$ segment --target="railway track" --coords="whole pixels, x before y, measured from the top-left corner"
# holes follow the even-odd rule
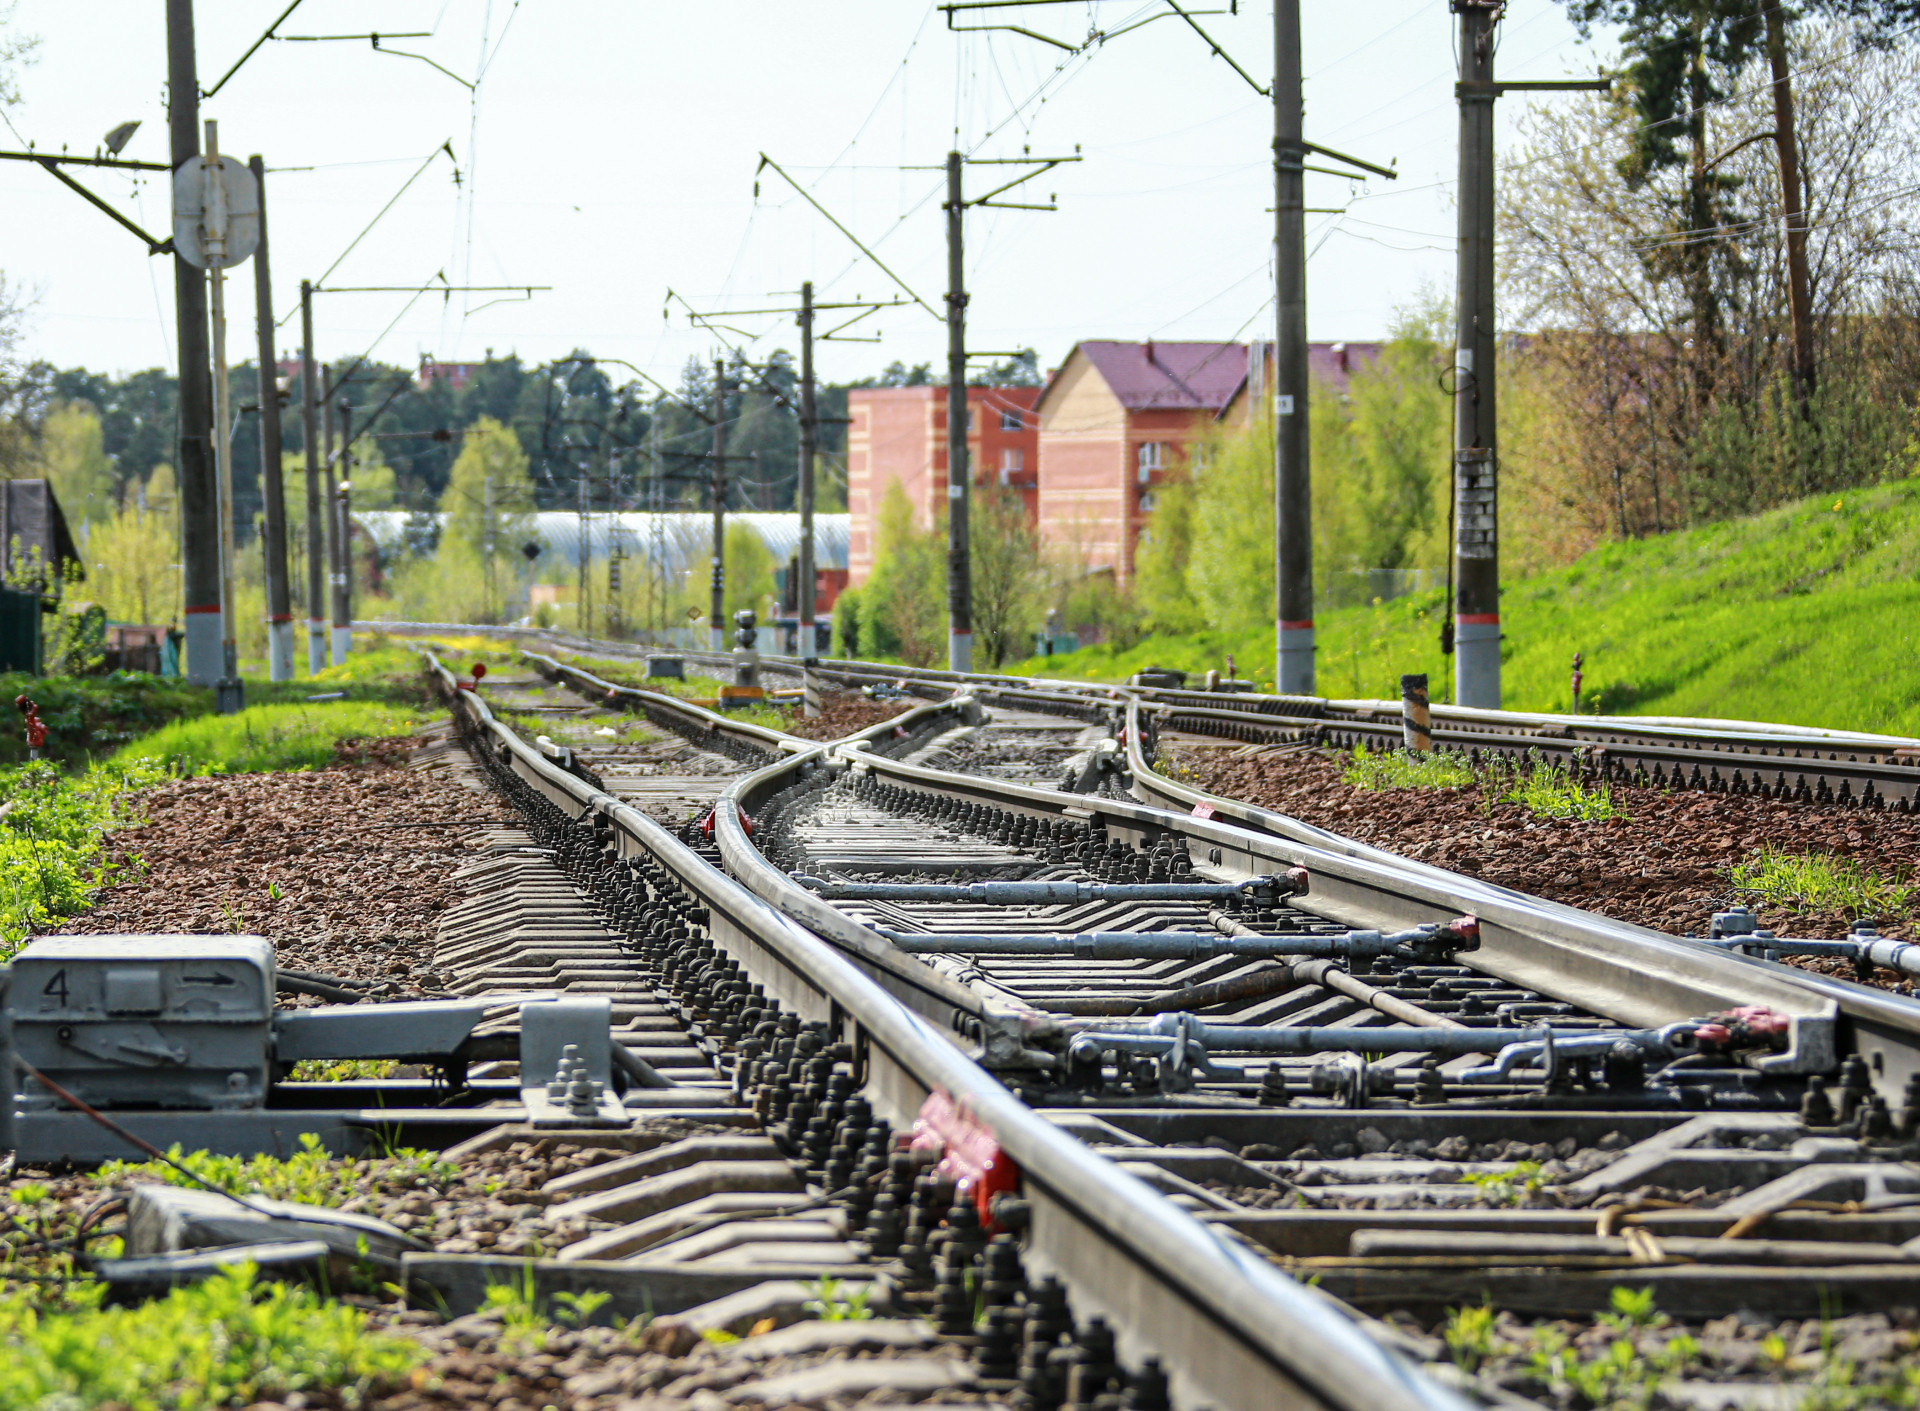
[[[976,1281],[1060,1276],[1075,1320],[1097,1315],[1118,1337],[1119,1364],[1151,1386],[1147,1357],[1172,1376],[1174,1405],[1444,1405],[1448,1367],[1417,1374],[1387,1349],[1434,1364],[1433,1342],[1333,1310],[1284,1274],[1309,1278],[1354,1309],[1426,1318],[1480,1300],[1524,1315],[1592,1319],[1624,1281],[1653,1291],[1664,1312],[1695,1322],[1749,1310],[1789,1319],[1920,1302],[1920,1272],[1900,1247],[1920,1235],[1920,1182],[1907,1166],[1920,1120],[1920,1009],[1907,1000],[1599,918],[1395,857],[1156,776],[1143,749],[1162,700],[984,683],[976,695],[927,705],[859,740],[826,746],[776,738],[718,791],[708,827],[668,831],[489,717],[469,692],[454,698],[493,768],[628,943],[703,1021],[698,1043],[785,1146],[809,1159],[826,1189],[863,1168],[896,1198],[883,1219],[856,1194],[848,1222],[887,1250],[899,1221],[910,1297],[974,1339],[980,1368],[1047,1394],[1029,1334],[1035,1303],[962,1309],[966,1272],[918,1247],[946,1201],[845,1128],[848,1110],[895,1133],[944,1092],[979,1125],[945,1132],[948,1149],[979,1141],[1018,1164],[1020,1192],[952,1217],[941,1249],[973,1261]],[[699,739],[728,722],[547,658],[553,675]],[[705,921],[675,946],[632,946],[635,923],[661,890],[632,883],[636,863],[677,886]],[[1126,744],[1089,793],[1041,785],[1064,748],[1091,760],[1115,714]],[[1063,1347],[1059,1310],[1041,1322],[1039,1364]],[[908,685],[949,697],[936,672]],[[982,1220],[1008,1227],[989,1252]]]
[[[808,747],[735,783],[720,797],[710,841],[700,829],[667,830],[494,718],[482,699],[442,674],[478,758],[531,819],[531,830],[626,943],[628,969],[654,980],[696,1024],[696,1043],[729,1074],[783,1151],[805,1155],[820,1187],[838,1189],[849,1160],[880,1164],[858,1188],[873,1197],[863,1231],[928,1284],[919,1305],[974,1336],[968,1268],[989,1258],[980,1216],[1019,1228],[1020,1238],[993,1245],[994,1289],[1029,1288],[1020,1324],[981,1334],[981,1371],[989,1385],[1070,1377],[1069,1363],[1092,1352],[1118,1362],[1100,1375],[1149,1406],[1166,1376],[1178,1406],[1259,1407],[1282,1405],[1455,1406],[1456,1401],[1242,1243],[1227,1240],[1013,1096],[973,1055],[1017,1057],[1046,1021],[1025,1008],[985,1002],[975,988],[911,956],[820,903],[812,925],[771,905],[726,870],[728,851],[753,848],[740,815],[748,779],[791,787],[790,775],[835,772],[826,747]],[[913,1131],[916,1119],[934,1124],[954,1158],[1019,1174],[999,1207],[950,1204],[952,1185],[888,1150],[887,1135]],[[899,749],[965,725],[966,705],[930,706],[872,733]],[[645,704],[698,730],[705,713],[660,696]],[[929,1237],[944,1218],[950,1236],[932,1256]],[[620,1244],[611,1230],[598,1236],[600,1250]]]
[[[1579,716],[1479,710],[1439,705],[1432,707],[1434,744],[1474,759],[1538,759],[1593,779],[1736,795],[1762,795],[1821,805],[1885,808],[1908,814],[1920,808],[1920,740],[1739,721]],[[904,682],[908,690],[932,699],[961,688],[1011,707],[1091,718],[1130,699],[1142,702],[1153,725],[1163,731],[1256,744],[1306,743],[1342,748],[1393,749],[1402,739],[1399,703],[1183,690],[1161,686],[1114,687],[1079,681],[972,674],[826,659],[817,668],[825,679],[853,687]],[[366,629],[508,634],[578,652],[643,659],[648,651],[635,645],[532,629],[365,623]],[[762,654],[762,670],[795,679],[801,674],[797,659]],[[722,674],[732,661],[722,653],[674,653]]]

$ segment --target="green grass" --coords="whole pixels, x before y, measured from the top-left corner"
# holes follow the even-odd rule
[[[1765,847],[1732,868],[1732,879],[1737,889],[1754,894],[1768,904],[1803,911],[1837,911],[1852,917],[1880,918],[1909,913],[1917,890],[1911,869],[1898,869],[1890,876],[1864,868],[1854,859],[1825,854],[1793,854]]]
[[[166,779],[166,771],[146,760],[133,760],[120,765],[100,765],[76,777],[63,775],[52,763],[44,761],[0,770],[0,959],[4,959],[24,938],[85,907],[93,890],[112,878],[97,860],[105,831],[135,820],[126,798],[130,791]]]
[[[171,723],[213,715],[216,704],[212,689],[132,671],[96,676],[69,677],[0,673],[0,766],[27,762],[24,728],[11,702],[22,693],[33,699],[48,730],[45,757],[68,766],[82,766]],[[405,705],[428,701],[419,650],[395,639],[364,636],[346,662],[281,683],[249,678],[244,682],[247,705],[302,705],[308,696],[344,691],[350,700]],[[456,660],[463,670],[473,659],[485,659],[493,670],[516,661],[512,650],[462,639]]]
[[[107,832],[138,821],[127,795],[175,775],[315,768],[332,763],[341,740],[406,735],[438,712],[422,706],[417,654],[403,651],[388,657],[375,652],[337,668],[332,683],[349,692],[347,700],[256,704],[232,716],[192,713],[123,744],[107,758],[75,773],[63,773],[56,760],[0,767],[0,960],[26,938],[85,908],[93,891],[112,879],[98,859]],[[33,682],[37,701],[62,701],[81,723],[47,721],[85,734],[89,711],[111,712],[130,698],[136,704],[117,718],[142,719],[147,711],[212,708],[211,693],[148,677],[108,678]],[[273,685],[268,693],[315,695],[313,680]]]
[[[45,756],[60,763],[84,763],[89,753],[98,754],[175,719],[212,711],[213,691],[180,681],[138,673],[116,672],[108,675],[85,677],[35,677],[22,673],[0,673],[0,766],[27,762],[23,720],[12,702],[23,693],[35,701],[48,731]]]
[[[1439,752],[1417,754],[1404,750],[1370,752],[1356,745],[1341,774],[1350,787],[1366,790],[1479,787],[1483,805],[1499,802],[1517,803],[1536,816],[1586,822],[1603,821],[1623,815],[1606,785],[1589,785],[1535,758],[1520,767],[1497,762],[1476,769],[1458,754]]]
[[[289,1075],[290,1082],[309,1082],[344,1083],[384,1079],[392,1076],[401,1065],[396,1060],[374,1059],[353,1059],[331,1060],[310,1059],[297,1061]]]
[[[335,744],[346,739],[405,736],[434,717],[418,706],[397,706],[378,701],[346,700],[330,702],[253,705],[230,716],[209,715],[174,722],[121,747],[108,762],[109,766],[126,765],[142,759],[171,765],[184,773],[238,773],[277,770],[309,770],[330,764],[336,757]]]
[[[190,1411],[246,1404],[296,1391],[329,1393],[353,1407],[378,1388],[402,1384],[427,1355],[421,1345],[370,1329],[366,1312],[305,1289],[258,1282],[251,1267],[244,1267],[137,1307],[46,1313],[34,1291],[0,1298],[0,1405],[37,1411],[76,1411],[110,1406],[132,1411]]]
[[[1489,783],[1498,801],[1518,803],[1536,816],[1586,822],[1596,822],[1625,816],[1615,803],[1610,789],[1605,784],[1591,785],[1535,759],[1523,768],[1506,769],[1496,766],[1489,774]]]
[[[1649,539],[1604,545],[1563,570],[1506,582],[1503,599],[1505,705],[1520,710],[1567,711],[1572,654],[1584,653],[1583,712],[1736,718],[1920,736],[1920,478],[1906,480],[1801,502],[1760,515]],[[1428,593],[1319,616],[1318,686],[1323,695],[1397,698],[1401,672],[1427,672],[1434,701],[1451,700],[1451,664],[1437,649],[1444,595]],[[1243,676],[1269,687],[1273,679],[1271,628],[1154,638],[1122,653],[1099,647],[1010,667],[1023,673],[1118,681],[1149,665],[1199,672],[1223,667],[1231,651]]]
[[[1343,779],[1352,787],[1369,790],[1379,790],[1412,787],[1464,787],[1476,782],[1476,773],[1463,757],[1447,753],[1416,753],[1405,750],[1369,752],[1361,746],[1355,746],[1349,762],[1343,769]]]
[[[311,1132],[301,1135],[301,1150],[289,1157],[216,1155],[203,1150],[187,1153],[176,1143],[167,1155],[203,1181],[224,1190],[326,1207],[337,1207],[376,1188],[445,1187],[459,1178],[459,1168],[427,1152],[403,1149],[386,1158],[360,1159],[330,1155]],[[140,1163],[114,1161],[102,1166],[98,1174],[101,1184],[161,1183],[180,1187],[192,1184],[177,1168],[159,1160]]]

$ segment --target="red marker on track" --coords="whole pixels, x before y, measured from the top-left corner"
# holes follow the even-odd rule
[[[23,694],[16,697],[15,704],[24,716],[26,740],[30,759],[41,759],[47,728],[38,715],[37,704],[30,698]]]

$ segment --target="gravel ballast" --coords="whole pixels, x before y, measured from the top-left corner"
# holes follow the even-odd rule
[[[458,898],[448,876],[473,856],[461,843],[475,822],[502,818],[504,805],[430,771],[404,767],[417,739],[345,743],[334,766],[311,771],[186,778],[139,792],[133,806],[145,822],[112,834],[106,852],[120,879],[98,892],[92,909],[67,920],[61,934],[259,934],[273,941],[279,967],[323,972],[375,985],[375,993],[397,998],[421,991],[415,975],[427,970],[439,913]]]

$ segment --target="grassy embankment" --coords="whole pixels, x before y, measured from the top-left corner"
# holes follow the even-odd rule
[[[180,679],[118,672],[106,675],[75,677],[34,677],[21,673],[0,673],[0,766],[27,762],[24,732],[11,703],[22,693],[33,699],[47,728],[46,757],[67,768],[92,764],[140,740],[144,754],[146,738],[170,724],[214,715],[215,692]],[[310,677],[303,673],[290,682],[274,683],[248,676],[244,686],[249,707],[304,707],[309,696],[344,692],[350,703],[416,707],[428,697],[421,681],[419,648],[407,642],[377,636],[360,640],[348,661]],[[450,664],[464,668],[475,659],[486,660],[494,670],[514,660],[511,650],[476,638],[434,645]],[[241,735],[262,729],[263,716],[247,717],[238,728]],[[265,763],[238,768],[298,767]],[[218,733],[182,739],[213,741]],[[168,753],[194,753],[191,745]]]
[[[1505,704],[1520,710],[1567,711],[1572,654],[1585,654],[1582,712],[1736,718],[1920,736],[1920,478],[1797,503],[1762,515],[1648,539],[1602,546],[1564,569],[1507,583],[1503,597]],[[1426,671],[1436,702],[1451,698],[1451,664],[1437,649],[1444,594],[1424,594],[1319,616],[1318,689],[1332,696],[1397,697],[1400,673]],[[1098,646],[1053,659],[1030,659],[1008,669],[1028,674],[1116,681],[1151,665],[1198,672],[1222,668],[1231,651],[1242,674],[1271,689],[1272,649],[1269,629],[1153,638],[1123,653]]]
[[[136,820],[135,792],[174,776],[315,769],[335,760],[340,741],[405,735],[439,714],[420,681],[420,657],[411,647],[376,646],[317,676],[279,684],[248,682],[249,707],[229,717],[212,714],[212,692],[150,677],[44,678],[28,683],[49,727],[48,760],[0,766],[0,958],[65,915],[84,909],[91,892],[111,879],[99,857],[107,833]],[[337,694],[341,699],[310,700],[306,697]]]

